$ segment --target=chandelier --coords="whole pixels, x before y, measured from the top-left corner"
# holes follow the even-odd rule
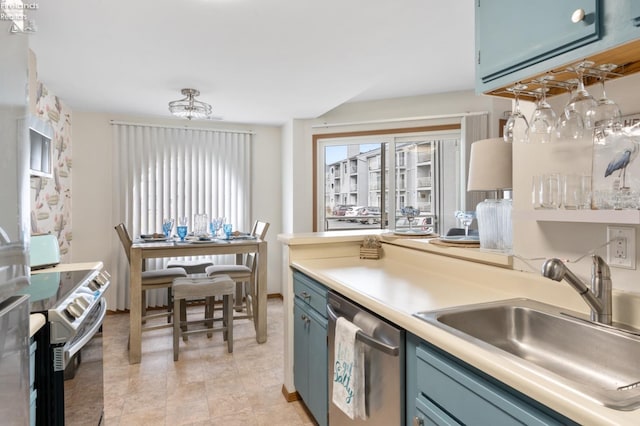
[[[212,112],[212,106],[206,103],[195,99],[195,96],[199,96],[200,92],[195,89],[190,89],[186,88],[181,90],[181,93],[187,97],[183,99],[169,102],[169,111],[174,115],[181,118],[186,118],[190,120],[193,118],[200,119],[204,119],[209,118]]]

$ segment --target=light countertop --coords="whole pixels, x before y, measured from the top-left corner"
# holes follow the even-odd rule
[[[361,259],[356,256],[331,257],[293,256],[291,265],[333,289],[427,341],[575,421],[584,424],[640,424],[640,410],[620,411],[606,408],[579,394],[520,366],[505,357],[500,357],[412,316],[416,312],[469,304],[524,297],[559,306],[587,314],[588,308],[578,294],[565,283],[557,283],[533,273],[515,271],[501,264],[501,267],[437,255],[427,250],[414,250],[407,247],[426,244],[418,241],[413,243],[383,244],[383,257],[378,260]],[[296,241],[301,244],[312,244],[312,234],[298,239],[292,236],[279,238],[293,249]],[[335,243],[330,236],[322,236],[319,244]]]
[[[31,272],[32,275],[53,272],[66,272],[88,270],[102,269],[103,265],[102,261],[95,261],[93,262],[67,263],[60,263],[52,267],[47,268],[43,269],[33,270]]]
[[[30,332],[29,337],[33,337],[37,331],[45,325],[46,320],[43,314],[37,313],[35,314],[30,314],[29,324],[30,328]]]

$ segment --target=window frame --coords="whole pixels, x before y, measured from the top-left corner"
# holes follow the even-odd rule
[[[312,135],[312,189],[313,193],[312,204],[312,230],[316,233],[319,229],[319,221],[321,214],[320,209],[324,207],[319,204],[320,191],[324,191],[325,180],[319,178],[320,161],[324,159],[324,153],[320,152],[320,147],[326,145],[325,140],[329,140],[342,139],[346,140],[350,139],[354,141],[365,137],[378,136],[382,138],[388,137],[390,139],[403,137],[421,133],[432,132],[461,131],[462,127],[460,123],[446,124],[414,127],[373,130],[327,133],[317,133]],[[387,188],[395,188],[395,181],[394,174],[390,173],[389,180],[387,183]],[[388,161],[386,166],[395,168],[395,156],[389,156]],[[389,219],[391,224],[391,216]]]

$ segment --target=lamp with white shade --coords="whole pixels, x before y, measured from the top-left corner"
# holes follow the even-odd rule
[[[500,138],[479,140],[471,144],[471,148],[467,191],[495,191],[497,197],[493,199],[487,199],[477,205],[476,214],[481,248],[506,252],[510,252],[512,248],[513,233],[512,226],[512,199],[504,199],[504,190],[512,189],[512,143],[506,143]]]

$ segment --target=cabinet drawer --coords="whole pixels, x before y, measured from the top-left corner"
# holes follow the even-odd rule
[[[310,306],[326,319],[327,317],[326,309],[328,289],[314,280],[295,270],[293,274],[294,278],[294,292],[296,297],[300,299],[305,303]]]
[[[416,350],[417,358],[417,385],[419,393],[433,402],[448,413],[454,413],[455,419],[464,424],[511,425],[515,424],[534,425],[560,425],[564,423],[552,417],[499,386],[483,378],[459,364],[452,359],[424,345],[419,345]]]
[[[413,426],[429,426],[433,425],[440,426],[459,426],[460,424],[430,401],[422,397],[418,397],[415,401],[417,413],[416,419],[414,421]]]

